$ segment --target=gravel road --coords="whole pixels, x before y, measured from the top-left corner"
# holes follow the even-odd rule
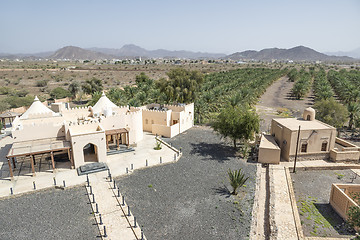
[[[17,197],[0,200],[0,239],[14,239],[19,240],[24,239],[35,239],[39,240],[44,239],[97,239],[99,232],[91,213],[91,208],[88,203],[88,199],[84,187],[78,187],[62,190],[58,190],[54,189],[41,191],[31,194],[27,194]]]
[[[203,127],[195,127],[169,140],[177,148],[182,148],[183,154],[182,158],[176,163],[136,171],[132,174],[118,179],[118,184],[127,201],[149,240],[204,239],[208,240],[215,239],[247,239],[250,230],[251,216],[254,194],[256,166],[235,156],[233,148],[229,145],[224,144],[220,137],[211,130]],[[230,189],[227,177],[227,171],[230,167],[233,170],[242,168],[250,178],[237,197],[230,195],[228,189]]]

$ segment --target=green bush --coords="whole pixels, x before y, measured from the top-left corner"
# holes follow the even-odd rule
[[[11,96],[6,97],[3,101],[9,105],[10,107],[8,108],[16,108],[24,106],[30,106],[32,103],[34,99],[34,97],[29,95],[25,97]]]
[[[57,87],[52,90],[51,89],[50,96],[55,99],[59,99],[69,97],[72,95],[69,91],[61,87]]]
[[[35,85],[37,87],[43,87],[47,86],[48,82],[48,80],[38,80]]]
[[[347,108],[333,98],[332,98],[325,100],[325,99],[318,101],[315,103],[314,107],[317,111],[316,119],[317,117],[317,119],[337,128],[342,128],[345,123],[348,119],[348,112]]]

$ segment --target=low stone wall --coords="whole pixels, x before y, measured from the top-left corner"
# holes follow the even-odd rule
[[[355,206],[360,207],[349,195],[352,193],[360,193],[360,184],[332,184],[331,192],[330,197],[330,203],[334,210],[345,220],[347,220],[348,216],[347,214],[350,208]]]
[[[347,161],[351,161],[358,162],[360,157],[360,152],[358,151],[339,151],[336,149],[332,149],[330,152],[330,159],[335,162]]]
[[[302,154],[297,156],[297,161],[304,161],[321,160],[325,160],[329,159],[330,155],[329,153],[318,153],[314,154]],[[295,159],[295,155],[290,155],[289,157],[289,161],[294,161]]]
[[[179,134],[179,125],[178,123],[171,126],[162,125],[158,124],[152,124],[152,134],[157,135],[163,136],[166,137],[171,138]]]
[[[336,138],[336,143],[340,145],[340,150],[339,148],[335,148],[331,150],[330,151],[330,159],[335,162],[347,161],[351,161],[358,162],[360,158],[360,148],[357,146],[351,143],[339,138]]]

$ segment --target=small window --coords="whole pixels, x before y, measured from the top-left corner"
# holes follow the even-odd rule
[[[321,151],[326,151],[327,149],[327,142],[323,142],[321,147]]]
[[[309,144],[305,143],[301,145],[301,152],[307,152],[307,145]]]

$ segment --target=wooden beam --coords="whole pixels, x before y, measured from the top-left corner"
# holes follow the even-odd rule
[[[35,176],[35,169],[34,165],[35,159],[34,155],[30,155],[30,159],[32,170],[33,176]]]
[[[68,149],[68,153],[71,164],[71,168],[73,169],[75,167],[72,153],[72,150]]]
[[[52,166],[54,172],[55,168],[54,156],[53,152],[50,153],[51,156]]]
[[[14,177],[12,167],[10,161],[10,159],[8,159],[9,170],[10,176],[12,179]]]
[[[106,134],[105,140],[106,138],[106,145],[108,151],[109,149],[108,136]]]
[[[116,138],[117,148],[119,151],[119,144],[120,146],[119,141],[119,134],[116,134]]]
[[[127,132],[126,136],[127,142],[127,146],[129,146],[129,132]]]
[[[12,161],[14,170],[16,167],[15,158],[13,156]]]
[[[46,153],[50,153],[52,151],[61,151],[65,150],[70,149],[70,147],[66,147],[64,148],[60,148],[49,150],[35,152],[31,152],[20,154],[14,155],[8,154],[7,156],[8,158],[13,157],[19,157],[23,156],[25,157],[31,155],[36,155]],[[12,150],[14,149],[10,149],[10,151]]]

